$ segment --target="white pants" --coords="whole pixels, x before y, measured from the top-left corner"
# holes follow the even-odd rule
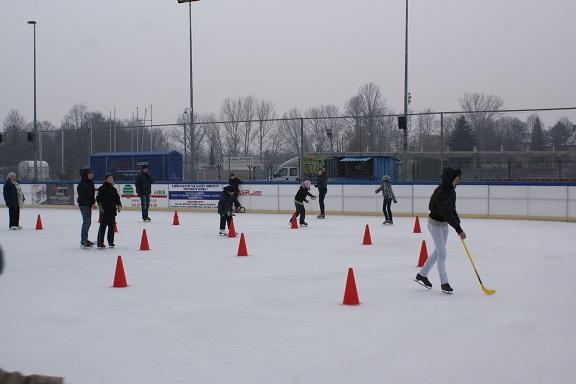
[[[435,248],[420,272],[421,276],[427,277],[432,267],[437,263],[437,266],[441,283],[442,284],[448,283],[448,277],[446,269],[446,258],[447,256],[446,247],[449,230],[449,224],[428,220],[428,228],[434,242]]]

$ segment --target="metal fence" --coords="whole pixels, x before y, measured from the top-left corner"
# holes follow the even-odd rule
[[[0,176],[12,171],[18,172],[20,162],[34,160],[34,140],[38,140],[39,160],[49,163],[51,180],[76,180],[80,168],[89,165],[91,155],[100,152],[126,152],[176,150],[184,155],[184,178],[188,180],[217,180],[225,177],[231,168],[225,160],[235,156],[248,159],[245,169],[236,171],[244,179],[264,179],[270,176],[279,164],[291,158],[314,154],[333,156],[344,153],[358,155],[388,155],[397,158],[396,179],[400,181],[436,181],[443,166],[463,168],[465,180],[576,180],[576,132],[572,123],[576,120],[576,108],[533,109],[463,112],[436,112],[410,113],[408,117],[408,146],[404,148],[403,133],[398,127],[398,114],[370,116],[289,116],[279,119],[220,121],[211,119],[189,123],[146,125],[133,121],[105,120],[52,130],[40,130],[37,138],[22,130],[8,130],[3,132],[0,147]],[[461,116],[466,123],[466,128],[473,138],[468,140],[457,135]],[[538,123],[545,132],[542,142],[533,133]]]

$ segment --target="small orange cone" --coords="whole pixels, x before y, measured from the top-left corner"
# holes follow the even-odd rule
[[[177,211],[174,211],[173,224],[174,226],[179,225],[180,225],[179,218]]]
[[[247,246],[246,245],[244,233],[241,233],[239,246],[237,256],[248,256]]]
[[[113,284],[113,288],[123,288],[128,287],[126,278],[123,265],[121,256],[117,256],[117,261],[114,280]]]
[[[118,228],[117,223],[115,223],[114,228],[114,233],[118,233],[119,232]]]
[[[230,220],[228,236],[230,238],[235,238],[237,235],[235,230],[234,221],[232,218]]]
[[[419,218],[417,215],[415,221],[414,226],[413,233],[422,233],[421,231]]]
[[[144,229],[142,234],[140,247],[140,251],[146,251],[150,250],[147,234],[146,229]]]
[[[36,228],[34,229],[39,230],[43,230],[43,226],[40,214],[39,213],[37,217]]]
[[[354,274],[352,268],[349,268],[347,278],[344,296],[342,304],[345,305],[359,305],[360,303],[355,282]]]
[[[298,229],[298,225],[297,220],[295,214],[293,214],[291,219],[290,221],[291,225],[291,229]]]
[[[419,258],[418,265],[416,266],[421,267],[423,267],[426,262],[428,258],[427,246],[425,240],[422,240]]]
[[[366,224],[364,236],[362,245],[372,245],[371,237],[370,233],[369,226],[370,225]]]

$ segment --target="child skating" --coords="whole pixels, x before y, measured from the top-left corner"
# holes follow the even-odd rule
[[[225,186],[218,203],[218,212],[220,216],[220,220],[219,235],[224,236],[226,235],[225,231],[227,225],[230,229],[230,226],[233,216],[233,206],[236,199],[235,194],[235,190],[233,186]]]
[[[116,222],[115,219],[118,212],[120,212],[122,207],[120,197],[117,190],[114,185],[113,176],[111,175],[106,175],[104,184],[99,187],[96,199],[98,205],[100,216],[100,222],[97,241],[97,245],[98,249],[105,249],[104,238],[107,229],[107,239],[109,247],[114,247],[114,230]]]
[[[446,245],[450,226],[455,229],[461,239],[466,239],[466,235],[460,225],[460,220],[456,210],[456,194],[455,189],[460,181],[461,173],[460,169],[445,168],[443,172],[441,184],[437,187],[430,198],[429,207],[430,212],[428,220],[428,228],[434,242],[435,248],[420,272],[416,276],[415,281],[429,289],[433,287],[427,277],[432,267],[437,263],[441,286],[442,291],[446,293],[452,293],[453,290],[448,281],[448,277],[446,269]]]
[[[393,218],[391,208],[391,204],[393,201],[396,205],[397,201],[391,186],[390,181],[390,176],[386,175],[382,177],[382,184],[375,192],[376,194],[382,191],[383,199],[383,211],[385,218],[384,225],[389,225],[387,224],[393,225]]]
[[[305,180],[300,186],[298,191],[295,196],[294,200],[296,211],[293,216],[295,219],[299,217],[299,223],[301,227],[306,227],[309,225],[305,221],[305,208],[304,203],[308,203],[307,197],[311,197],[312,200],[316,199],[316,196],[311,194],[309,191],[311,186],[310,180]]]

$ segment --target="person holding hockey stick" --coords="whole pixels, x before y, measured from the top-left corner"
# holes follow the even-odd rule
[[[444,293],[452,293],[453,290],[448,281],[448,277],[446,269],[446,246],[449,230],[448,226],[452,226],[462,240],[466,239],[466,235],[460,225],[460,220],[456,210],[456,195],[455,188],[459,184],[461,176],[461,170],[448,167],[443,170],[442,179],[441,183],[435,190],[430,198],[429,207],[430,212],[428,220],[428,228],[435,245],[435,249],[421,270],[416,276],[415,281],[427,288],[433,288],[427,276],[436,262],[438,270],[441,284],[441,288]]]
[[[234,187],[230,186],[225,186],[218,203],[218,214],[220,215],[220,219],[219,236],[224,236],[226,235],[225,231],[227,225],[230,229],[230,227],[233,215],[233,206],[235,199],[235,192]]]
[[[393,225],[393,218],[391,209],[391,205],[392,201],[396,204],[397,202],[396,198],[391,186],[390,181],[390,176],[386,175],[382,177],[382,183],[380,187],[375,191],[376,194],[382,191],[383,199],[383,211],[385,218],[385,222],[382,223],[387,226],[388,224]]]
[[[305,180],[300,186],[298,191],[295,196],[294,200],[296,211],[293,216],[294,220],[299,216],[299,222],[301,227],[306,227],[309,225],[305,221],[305,210],[304,203],[308,203],[307,197],[311,197],[313,200],[316,199],[316,196],[311,194],[309,191],[311,187],[311,183],[310,180]]]
[[[114,230],[116,223],[116,217],[122,208],[121,200],[117,190],[114,185],[113,176],[109,174],[105,176],[105,181],[102,186],[99,187],[96,199],[98,205],[100,217],[100,223],[97,240],[97,249],[105,249],[104,238],[107,229],[107,239],[109,247],[112,248],[115,246],[114,241]]]

